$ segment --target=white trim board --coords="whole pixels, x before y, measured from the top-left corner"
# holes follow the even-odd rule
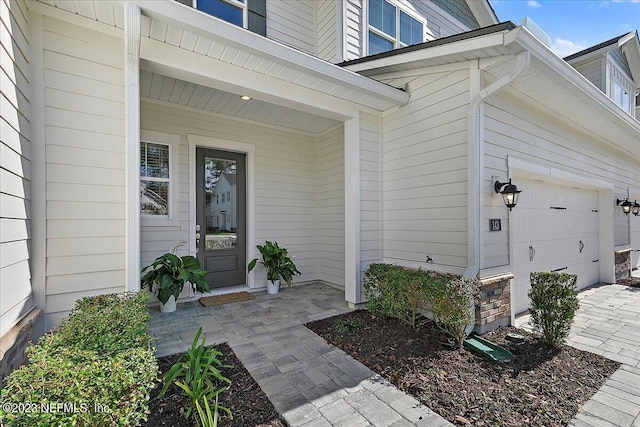
[[[216,149],[246,154],[246,172],[247,176],[246,199],[246,225],[247,229],[246,236],[246,251],[247,260],[251,260],[254,256],[255,249],[255,201],[254,197],[255,191],[255,145],[251,144],[234,141],[215,138],[192,134],[187,134],[187,140],[189,148],[189,226],[189,249],[190,253],[195,253],[196,247],[195,237],[196,215],[196,148],[200,147]],[[246,283],[250,288],[254,288],[255,272],[247,273],[246,279]]]

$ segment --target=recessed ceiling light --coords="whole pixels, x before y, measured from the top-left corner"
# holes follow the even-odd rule
[[[241,98],[242,100],[246,101],[251,100],[251,97],[246,95],[242,95]]]

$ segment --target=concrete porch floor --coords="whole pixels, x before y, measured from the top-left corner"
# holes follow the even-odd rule
[[[176,312],[162,315],[157,308],[153,309],[149,332],[156,338],[157,355],[162,356],[184,351],[189,348],[198,329],[202,325],[208,344],[227,342],[279,411],[291,426],[453,426],[449,422],[381,378],[359,362],[340,350],[329,345],[321,338],[302,325],[306,322],[348,312],[343,291],[321,284],[282,288],[279,295],[255,294],[256,300],[206,308],[195,302],[180,304]],[[569,345],[619,361],[622,365],[605,384],[580,410],[569,426],[576,427],[640,427],[640,289],[617,285],[606,285],[588,289],[580,294],[580,306],[568,341]],[[517,326],[527,328],[526,317],[517,318]]]

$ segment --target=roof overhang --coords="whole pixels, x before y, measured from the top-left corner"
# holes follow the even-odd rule
[[[466,0],[467,5],[472,12],[476,18],[481,27],[484,27],[499,23],[499,20],[495,12],[491,6],[488,0]]]
[[[619,45],[626,57],[636,88],[640,88],[640,43],[638,39],[637,31],[632,31],[620,39]]]
[[[553,110],[554,114],[564,117],[603,142],[640,159],[640,122],[626,112],[570,65],[561,58],[523,26],[518,27],[501,24],[483,31],[476,30],[454,38],[443,39],[440,43],[428,43],[394,51],[392,54],[344,63],[345,67],[371,77],[379,78],[399,72],[406,73],[410,70],[416,70],[416,74],[422,73],[420,69],[445,64],[479,61],[489,78],[500,78],[511,70],[515,55],[525,51],[530,51],[531,59],[529,68],[514,80],[507,89],[524,101],[539,107]]]

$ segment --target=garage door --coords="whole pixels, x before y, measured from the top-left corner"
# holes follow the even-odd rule
[[[599,282],[598,255],[598,234],[597,191],[573,188],[534,181],[518,179],[518,186],[522,191],[517,207],[513,209],[511,220],[513,237],[512,266],[514,277],[512,281],[512,296],[514,300],[514,310],[517,315],[529,309],[528,292],[530,288],[529,277],[530,272],[547,271],[559,271],[578,275],[578,287],[581,289]]]

